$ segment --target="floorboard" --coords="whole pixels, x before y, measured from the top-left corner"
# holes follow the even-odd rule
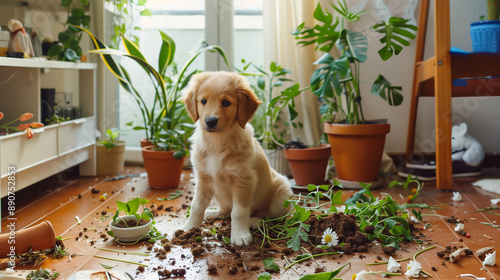
[[[193,188],[191,171],[185,169],[179,189],[185,194],[178,199],[159,202],[156,198],[165,197],[174,190],[155,190],[148,186],[146,177],[137,176],[144,172],[143,167],[127,166],[124,174],[136,176],[112,181],[107,181],[113,176],[87,177],[79,177],[74,174],[59,174],[16,193],[16,226],[18,230],[47,220],[51,222],[57,236],[70,239],[63,241],[70,253],[79,255],[71,258],[47,259],[42,263],[41,267],[61,272],[59,279],[67,279],[78,270],[103,270],[102,264],[114,267],[113,270],[128,271],[138,279],[158,279],[155,271],[149,268],[143,273],[136,272],[138,265],[101,259],[95,256],[109,257],[146,264],[151,268],[187,268],[186,279],[255,279],[263,269],[253,272],[246,271],[241,266],[235,275],[230,274],[229,268],[234,261],[232,254],[223,248],[217,248],[199,257],[193,257],[189,249],[174,247],[163,261],[152,255],[148,257],[104,251],[100,248],[108,248],[124,250],[131,252],[147,252],[146,244],[121,245],[110,239],[106,240],[100,235],[105,234],[117,201],[125,201],[133,197],[139,196],[150,199],[152,203],[166,207],[172,206],[173,212],[159,211],[160,215],[156,219],[158,229],[170,238],[178,227],[184,222],[186,212],[185,205],[190,203]],[[430,205],[440,205],[439,209],[432,210],[428,209],[422,210],[424,220],[414,226],[423,228],[425,224],[431,224],[427,229],[418,231],[425,242],[424,247],[435,246],[436,248],[423,253],[417,257],[425,271],[430,273],[434,279],[454,279],[461,274],[471,274],[488,279],[500,279],[499,256],[495,266],[483,268],[481,259],[474,256],[463,257],[455,263],[450,263],[437,256],[437,252],[445,250],[446,246],[467,247],[474,251],[490,245],[499,251],[500,229],[482,223],[500,225],[500,211],[493,209],[494,214],[475,211],[492,205],[489,200],[500,196],[474,187],[471,183],[482,178],[500,178],[499,169],[487,169],[481,177],[455,179],[452,191],[441,191],[436,189],[434,182],[426,182],[415,202]],[[375,271],[386,270],[386,265],[366,266],[367,263],[378,262],[377,257],[388,258],[381,251],[381,246],[372,246],[367,253],[358,253],[342,256],[337,255],[321,257],[314,260],[295,265],[293,269],[274,275],[272,279],[299,279],[301,275],[313,273],[317,267],[325,267],[329,272],[350,261],[350,267],[337,277],[350,280],[353,274],[364,269]],[[404,203],[411,192],[400,187],[390,188],[383,187],[372,191],[375,196],[383,197],[390,194],[397,202]],[[414,243],[404,245],[395,254],[394,259],[410,257],[421,249]],[[470,235],[470,239],[454,231],[454,226],[446,221],[450,216],[465,221],[465,231]],[[6,199],[2,199],[2,232],[7,232]],[[208,275],[207,270],[209,264],[229,264],[221,267],[216,275]],[[256,252],[247,252],[243,249],[242,258],[247,266],[251,264],[250,256]],[[453,191],[459,191],[463,197],[463,201],[455,202],[451,199]],[[344,189],[343,200],[351,196],[357,191]],[[23,266],[16,269],[37,269],[30,266]],[[395,279],[408,279],[403,275],[391,277]],[[6,258],[0,261],[0,266],[5,268]],[[366,279],[381,279],[379,274]],[[402,262],[403,273],[408,262]],[[106,194],[106,200],[101,201],[100,196]],[[76,216],[80,219],[81,223],[77,223]],[[279,253],[274,257],[279,261]]]

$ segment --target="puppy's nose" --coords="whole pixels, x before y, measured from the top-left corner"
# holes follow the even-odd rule
[[[218,118],[216,117],[207,117],[205,120],[206,124],[208,128],[215,128],[218,122]]]

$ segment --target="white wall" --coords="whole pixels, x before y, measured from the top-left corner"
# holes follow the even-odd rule
[[[394,84],[403,86],[403,94],[405,99],[400,107],[391,107],[386,105],[384,100],[369,93],[371,84],[367,82],[362,86],[363,98],[363,107],[366,118],[387,118],[391,124],[391,131],[386,140],[386,151],[398,153],[405,151],[411,93],[414,57],[415,53],[415,39],[410,46],[405,48],[401,54],[385,62],[380,59],[377,52],[380,47],[379,35],[373,32],[369,37],[368,59],[361,67],[361,80],[373,81],[380,73]],[[494,97],[453,98],[453,125],[462,122],[467,122],[469,129],[469,133],[482,143],[486,151],[490,153],[500,151],[500,127],[499,116],[496,112],[500,106],[500,98]],[[451,45],[468,51],[472,51],[469,28],[471,22],[478,21],[480,16],[486,14],[486,1],[451,0]],[[430,152],[435,150],[434,137],[434,98],[420,98],[415,142],[417,150]],[[433,28],[434,24],[433,15],[433,2],[431,0],[425,52],[425,59],[434,56]],[[364,29],[376,21],[372,14],[368,14],[356,25],[356,29]],[[372,10],[376,8],[370,0],[365,10]],[[418,7],[414,14],[418,22]],[[399,16],[397,6],[394,14]],[[408,1],[400,1],[404,3]]]

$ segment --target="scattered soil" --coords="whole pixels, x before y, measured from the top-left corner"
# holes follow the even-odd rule
[[[394,247],[390,246],[385,246],[387,247],[383,247],[383,249],[382,249],[385,254],[391,256],[396,252],[396,249]]]

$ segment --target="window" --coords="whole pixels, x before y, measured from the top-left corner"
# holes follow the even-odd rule
[[[241,68],[241,58],[259,65],[264,65],[263,44],[263,18],[262,14],[263,0],[148,0],[147,4],[154,16],[148,17],[141,17],[140,23],[142,30],[140,37],[140,47],[142,52],[153,67],[157,64],[159,49],[161,45],[161,39],[158,29],[172,37],[176,44],[176,52],[175,61],[181,60],[203,40],[211,44],[221,45],[227,54],[231,56],[234,66]],[[144,137],[144,131],[130,131],[126,124],[133,121],[136,126],[142,121],[134,99],[121,88],[119,94],[119,115],[120,129],[128,131],[120,137],[127,142],[127,146],[139,146],[140,139]],[[210,59],[210,55],[201,55],[192,66],[204,70],[217,70],[225,68]],[[144,74],[144,77],[139,76],[134,79],[144,79],[144,86],[147,93],[148,81]],[[153,89],[151,95],[143,97],[149,102],[153,101]],[[143,73],[138,67],[134,75]],[[232,31],[229,33],[221,32],[220,29]],[[233,15],[234,9],[234,18],[227,15]]]

